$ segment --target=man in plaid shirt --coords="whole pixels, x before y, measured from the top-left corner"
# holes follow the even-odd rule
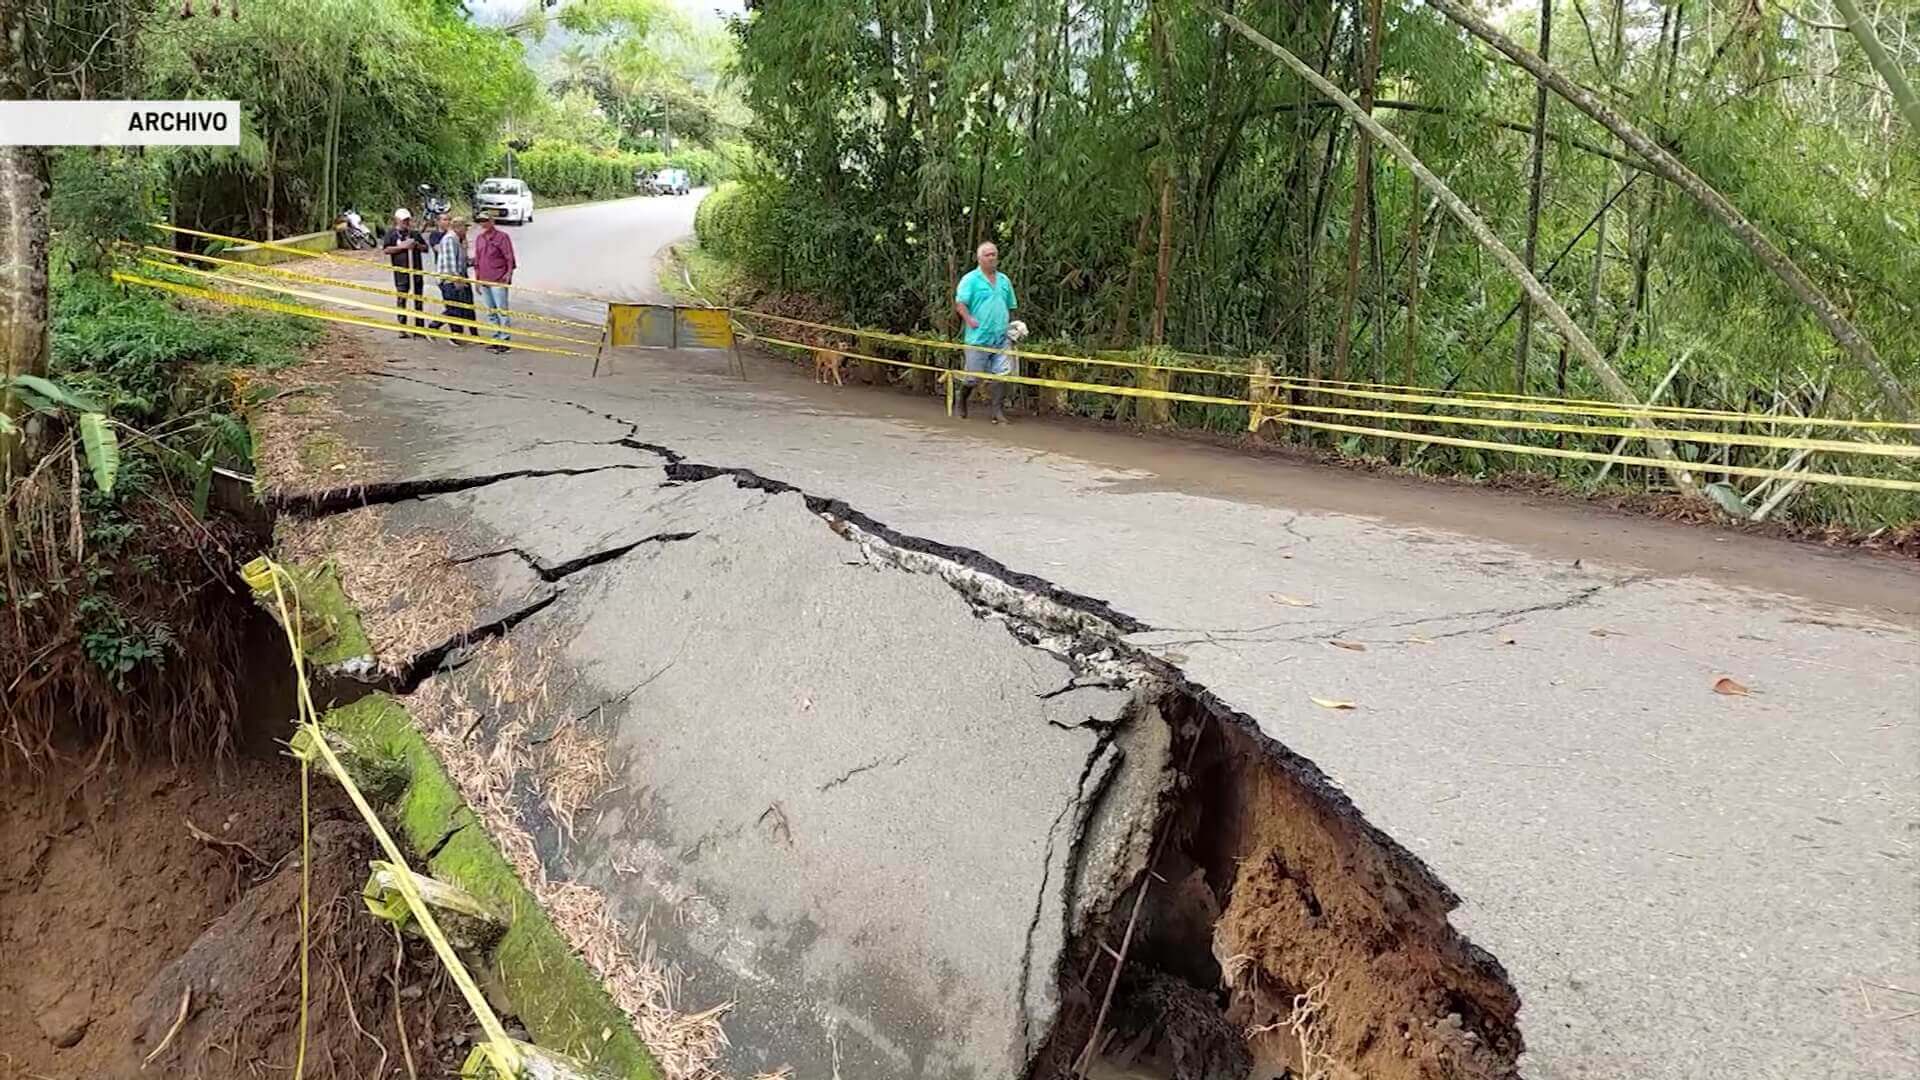
[[[467,223],[464,218],[455,218],[434,248],[435,268],[439,274],[460,278],[470,277],[471,264],[466,241]],[[443,279],[438,283],[444,302],[444,315],[450,319],[462,319],[470,323],[476,321],[473,286],[468,282]],[[448,323],[446,329],[457,335],[467,333],[479,338],[478,327]],[[466,342],[455,339],[454,344],[464,346]]]

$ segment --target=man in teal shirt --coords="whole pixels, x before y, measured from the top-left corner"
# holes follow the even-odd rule
[[[972,373],[1012,374],[1011,358],[1006,352],[1010,312],[1017,306],[1013,284],[1005,275],[997,272],[998,255],[997,246],[989,240],[981,244],[976,252],[977,268],[968,272],[959,282],[955,292],[954,309],[966,327],[964,334],[965,371]],[[990,389],[993,423],[1006,423],[1003,407],[1007,382],[993,379]],[[964,379],[958,399],[960,415],[964,418],[968,415],[968,403],[978,379]]]

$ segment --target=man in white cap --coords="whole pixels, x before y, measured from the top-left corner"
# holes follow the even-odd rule
[[[392,226],[384,236],[382,250],[390,258],[399,313],[396,318],[401,328],[399,336],[403,339],[425,336],[408,332],[406,310],[410,293],[415,311],[414,327],[425,328],[422,264],[429,247],[424,237],[413,229],[411,212],[403,207],[395,210],[392,217]]]

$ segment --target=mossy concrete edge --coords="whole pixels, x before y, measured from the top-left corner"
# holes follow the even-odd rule
[[[458,886],[494,906],[508,921],[508,928],[491,955],[492,980],[538,1044],[585,1060],[599,1071],[628,1080],[658,1080],[663,1074],[599,979],[580,960],[488,836],[398,699],[381,692],[329,711],[322,719],[324,729],[349,743],[348,769],[403,773],[406,785],[388,805],[378,808],[413,853],[433,852],[424,869],[435,878]]]

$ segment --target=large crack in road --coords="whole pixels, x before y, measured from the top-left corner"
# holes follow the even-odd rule
[[[841,502],[751,470],[699,463],[640,437],[637,423],[556,401],[628,429],[602,446],[643,460],[440,474],[287,496],[287,518],[317,520],[378,506],[383,530],[448,536],[444,572],[465,577],[489,614],[388,665],[402,693],[428,683],[469,710],[461,738],[510,762],[544,872],[600,890],[629,937],[649,940],[688,971],[687,996],[733,1003],[724,1068],[742,1075],[781,1068],[842,1077],[1072,1075],[1085,1053],[1165,1076],[1495,1077],[1512,1075],[1521,1049],[1517,995],[1500,966],[1447,922],[1459,899],[1412,853],[1371,825],[1319,769],[1161,658],[1126,640],[1152,630],[1142,620],[974,551],[899,532]],[[511,637],[539,677],[518,680],[474,644]],[[546,710],[537,726],[510,719],[514,701]]]

